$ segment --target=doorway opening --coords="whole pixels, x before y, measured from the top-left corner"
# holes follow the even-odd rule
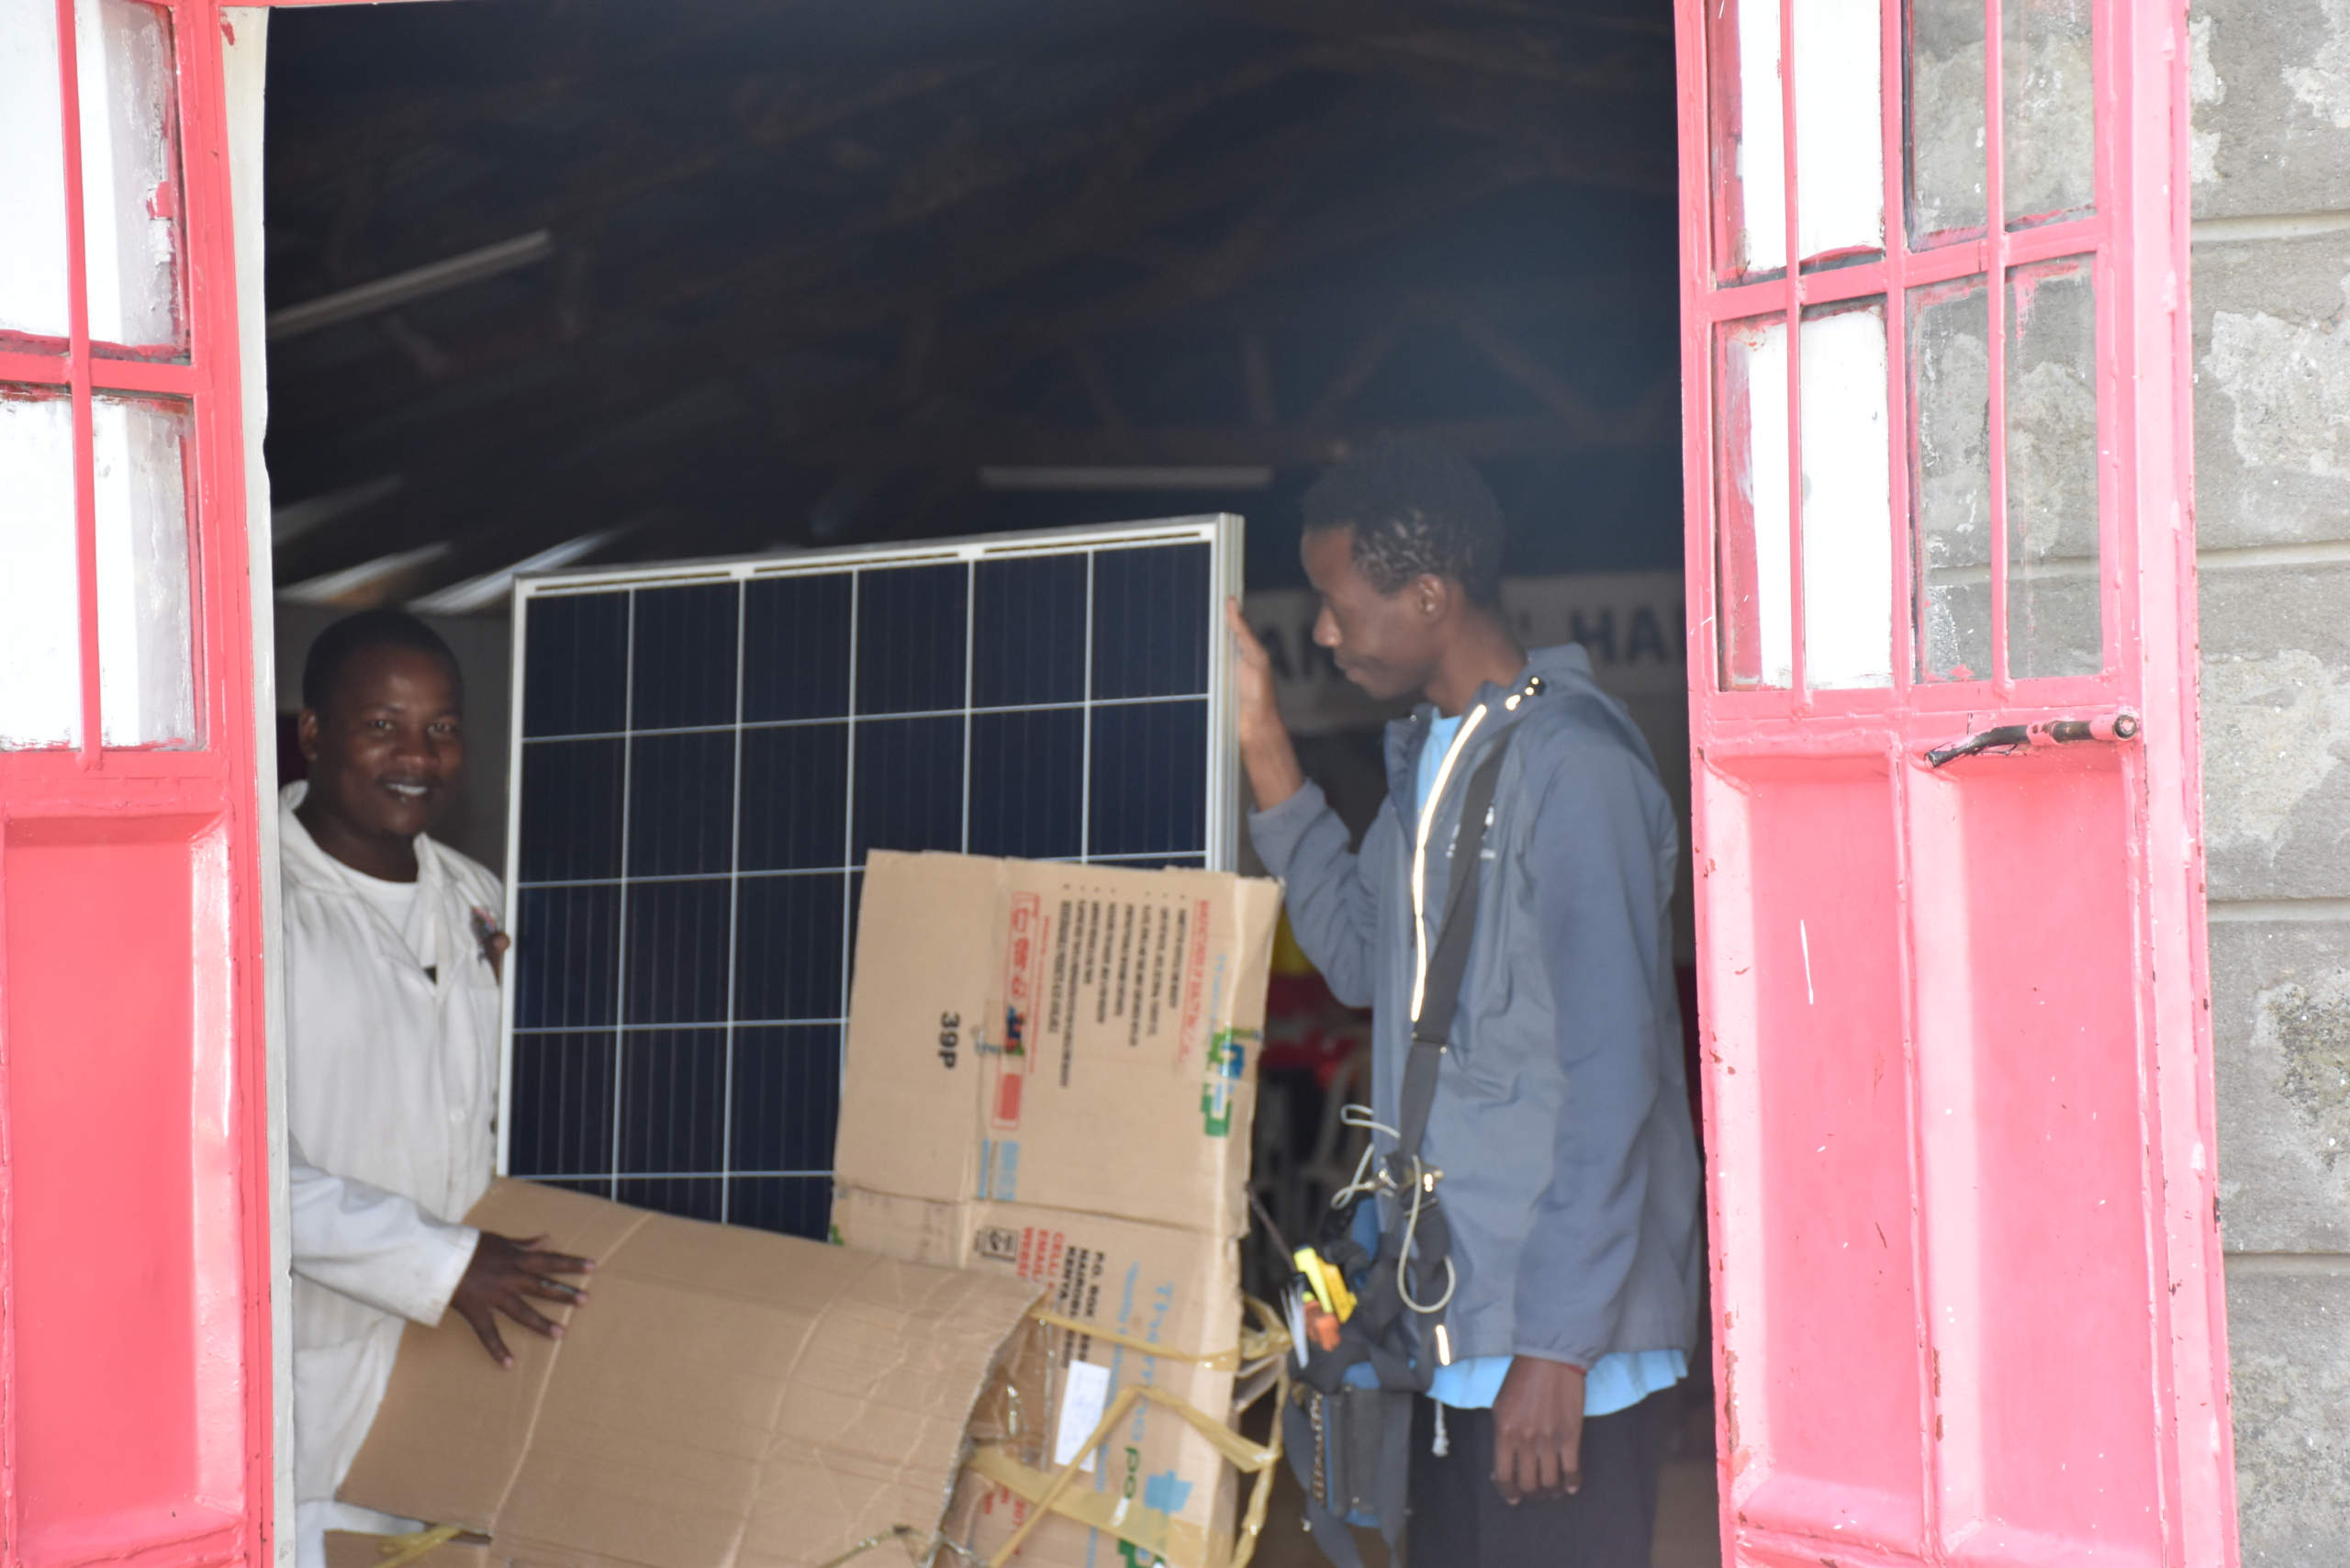
[[[1672,9],[1661,0],[1404,0],[1372,10],[1306,0],[1103,8],[1055,0],[977,9],[930,0],[848,8],[717,0],[685,8],[523,0],[502,6],[285,9],[272,20],[268,106],[269,438],[280,672],[343,610],[402,603],[445,628],[478,699],[505,698],[509,588],[517,571],[869,544],[1219,510],[1246,516],[1248,612],[1272,649],[1307,766],[1359,835],[1385,790],[1377,727],[1385,719],[1311,644],[1312,600],[1295,555],[1297,495],[1329,463],[1382,430],[1437,434],[1480,465],[1509,519],[1505,600],[1528,645],[1576,640],[1642,726],[1683,817],[1676,960],[1694,974],[1686,863],[1688,795]],[[1286,946],[1275,991],[1259,1117],[1259,1196],[1286,1221],[1326,1196],[1364,1030]],[[1657,1562],[1716,1562],[1710,1401],[1702,1369],[1685,1392]],[[493,867],[507,862],[503,746],[479,746],[455,845]],[[1259,1561],[1290,1562],[1292,1524]],[[476,712],[476,731],[502,736],[503,713]]]

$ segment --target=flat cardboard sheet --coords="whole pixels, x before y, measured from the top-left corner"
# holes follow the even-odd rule
[[[1272,881],[1203,871],[1158,870],[878,851],[869,856],[861,908],[835,1169],[844,1187],[949,1204],[978,1200],[1094,1213],[1232,1238],[1244,1234],[1257,1051],[1281,890]]]
[[[567,1329],[559,1344],[509,1326],[516,1369],[498,1370],[454,1313],[434,1330],[409,1326],[380,1413],[339,1495],[348,1502],[487,1535],[495,1561],[602,1568],[812,1568],[901,1525],[924,1541],[936,1531],[960,1462],[972,1407],[1039,1290],[1013,1276],[943,1269],[763,1233],[664,1216],[529,1182],[499,1182],[467,1219],[480,1227],[598,1258],[587,1305],[555,1311]]]

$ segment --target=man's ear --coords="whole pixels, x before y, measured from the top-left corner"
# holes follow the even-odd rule
[[[306,760],[315,761],[319,754],[319,714],[314,710],[305,707],[298,712],[297,723],[297,738],[298,749]]]
[[[1452,607],[1459,591],[1449,580],[1434,574],[1423,573],[1414,578],[1406,591],[1411,595],[1414,607],[1428,621],[1440,620]]]

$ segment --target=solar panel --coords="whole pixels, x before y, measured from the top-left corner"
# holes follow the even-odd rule
[[[1237,760],[1225,703],[1222,599],[1239,590],[1242,520],[1222,515],[1088,530],[555,575],[522,580],[515,600],[513,821],[507,874],[514,946],[505,1040],[500,1169],[657,1210],[810,1236],[824,1234],[853,934],[865,857],[876,847],[1230,869],[1236,857]]]

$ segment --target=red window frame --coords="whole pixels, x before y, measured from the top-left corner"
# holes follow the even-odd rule
[[[274,1554],[272,1193],[259,749],[244,418],[223,47],[232,24],[217,0],[145,0],[171,27],[178,168],[173,181],[185,359],[96,353],[91,339],[82,176],[81,89],[73,0],[56,0],[67,226],[68,334],[63,341],[11,335],[0,343],[0,384],[71,397],[79,619],[80,746],[0,751],[0,888],[35,845],[185,844],[195,895],[186,1056],[196,1112],[189,1134],[195,1214],[154,1215],[159,1235],[178,1225],[189,1238],[187,1292],[197,1321],[156,1325],[186,1343],[187,1383],[158,1393],[154,1418],[194,1423],[182,1450],[197,1458],[183,1505],[44,1526],[38,1496],[28,1521],[22,1472],[42,1428],[28,1428],[17,1353],[28,1294],[51,1282],[17,1273],[24,1222],[55,1230],[65,1198],[35,1191],[19,1159],[36,1130],[11,1122],[11,1092],[29,1055],[57,1059],[56,1014],[0,1018],[0,1564],[119,1560],[152,1565],[267,1560]],[[189,410],[185,462],[196,739],[181,749],[106,745],[100,678],[93,398],[105,392],[174,399]],[[143,957],[137,948],[96,953],[66,984],[121,987]],[[137,1090],[97,1082],[73,1087],[96,1123],[106,1098]],[[0,902],[0,935],[38,912]],[[0,996],[8,991],[6,946],[0,946]]]
[[[2138,569],[2133,532],[2116,525],[2140,499],[2118,427],[2129,353],[2121,350],[2134,278],[2129,241],[2111,218],[2130,191],[2121,101],[2106,90],[2128,68],[2126,28],[2098,26],[2091,40],[2098,99],[2093,207],[2089,214],[2009,230],[2005,216],[2003,116],[1986,113],[1986,230],[1975,238],[1913,249],[1908,225],[1906,4],[1890,0],[1879,6],[1885,247],[1881,257],[1804,268],[1799,255],[1796,98],[1783,72],[1780,106],[1785,169],[1784,201],[1788,263],[1779,277],[1726,282],[1734,251],[1733,207],[1743,188],[1725,172],[1733,165],[1737,70],[1734,7],[1683,8],[1684,81],[1707,80],[1710,93],[1681,103],[1684,192],[1703,190],[1711,221],[1684,226],[1684,366],[1689,561],[1705,563],[1703,602],[1692,616],[1692,681],[1702,669],[1723,715],[1757,721],[1841,714],[1856,719],[1908,711],[1959,715],[2022,707],[2053,715],[2125,700],[2132,684],[2115,652],[2127,639],[2123,582]],[[1917,681],[1919,581],[1912,549],[1907,304],[1912,288],[1981,277],[1988,298],[1989,463],[1995,569],[2007,561],[2007,281],[2010,269],[2081,255],[2092,256],[2098,370],[2100,675],[2017,679],[2009,670],[2008,570],[1989,573],[1994,666],[1987,679]],[[1889,470],[1895,526],[1892,682],[1888,687],[1813,689],[1805,667],[1800,383],[1801,322],[1807,308],[1882,297],[1886,306]],[[1721,332],[1731,324],[1776,317],[1786,323],[1793,678],[1790,688],[1725,687],[1711,632],[1719,605],[1720,499],[1714,465],[1724,421],[1711,395]],[[2000,0],[1986,0],[1986,101],[2001,101]],[[1793,61],[1795,3],[1779,5],[1779,61]]]

